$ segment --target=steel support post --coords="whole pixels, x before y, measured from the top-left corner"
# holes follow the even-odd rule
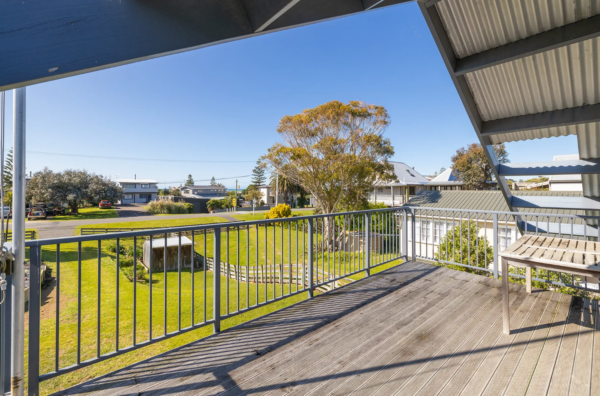
[[[25,157],[26,149],[25,145],[26,127],[26,88],[18,88],[13,91],[13,145],[14,149],[13,170],[13,214],[12,218],[13,224],[13,252],[15,256],[12,287],[12,319],[11,328],[12,340],[11,363],[11,396],[23,396],[24,392],[24,299],[25,225]]]
[[[30,248],[30,261],[29,316],[29,334],[28,357],[28,395],[33,396],[39,395],[39,390],[40,346],[40,337],[41,285],[40,273],[41,271],[41,247],[35,246]]]
[[[493,217],[493,261],[494,269],[493,267],[494,279],[498,279],[499,266],[498,259],[498,214],[494,212]],[[503,275],[504,278],[504,272],[502,275]]]

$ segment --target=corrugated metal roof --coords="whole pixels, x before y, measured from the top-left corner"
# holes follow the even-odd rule
[[[552,175],[549,177],[549,181],[554,183],[559,182],[582,182],[582,175],[578,174],[572,175]],[[563,161],[578,160],[580,159],[578,154],[572,154],[568,155],[557,155],[553,157],[553,161]]]
[[[600,103],[600,42],[600,38],[596,38],[509,62],[467,74],[466,78],[482,118],[485,121]]]
[[[514,0],[445,0],[435,4],[439,13],[456,55],[461,58],[528,37],[533,35],[600,14],[600,3],[596,0],[534,0],[530,1]]]
[[[442,173],[431,180],[431,183],[444,182],[460,182],[456,176],[453,172],[452,168],[448,168],[443,172]]]
[[[390,186],[421,185],[429,183],[429,180],[422,175],[414,169],[406,164],[402,162],[395,162],[389,161],[394,167],[394,171],[399,181],[385,184],[385,185]]]
[[[412,206],[426,208],[437,208],[473,210],[492,211],[510,211],[502,195],[501,191],[421,191],[403,206]],[[556,192],[534,191],[512,191],[515,196],[565,196],[580,197],[583,193],[573,192]],[[586,212],[579,210],[567,210],[537,208],[525,210],[528,213],[553,214],[578,215],[584,215]],[[583,220],[577,219],[573,224],[583,224]],[[551,217],[549,222],[556,222],[559,220],[555,217]],[[493,219],[493,215],[489,214],[485,216],[489,220]],[[504,216],[499,216],[501,221],[505,220]]]
[[[600,38],[594,38],[465,74],[465,78],[469,86],[482,120],[486,121],[582,106],[600,103]],[[489,0],[443,0],[435,5],[457,58],[462,58],[510,43],[600,14],[600,0]],[[495,135],[490,138],[492,143],[499,143],[571,135],[577,135],[581,159],[600,158],[600,122],[549,128]],[[600,197],[600,175],[585,175],[582,179],[584,195],[588,197]]]

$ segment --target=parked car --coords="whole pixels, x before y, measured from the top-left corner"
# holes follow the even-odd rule
[[[36,219],[45,219],[47,218],[47,214],[45,209],[40,207],[35,206],[30,209],[30,210],[27,217],[29,220]]]
[[[99,209],[111,209],[112,207],[112,205],[110,201],[106,200],[101,200],[99,204]]]
[[[11,218],[12,216],[12,211],[11,211],[9,206],[4,206],[4,218],[7,218],[5,217]]]

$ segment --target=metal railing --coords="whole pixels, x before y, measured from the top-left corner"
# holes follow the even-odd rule
[[[369,276],[372,268],[404,258],[407,242],[404,208],[387,209],[234,223],[189,226],[27,241],[30,269],[30,286],[28,349],[28,393],[38,395],[40,382],[192,330],[211,324],[215,333],[220,331],[222,321],[284,299],[305,293],[310,299],[316,291],[333,288],[353,281],[352,277]],[[51,267],[56,278],[54,302],[42,306],[40,299],[40,265]]]
[[[211,324],[214,333],[221,331],[221,321],[303,293],[311,299],[316,292],[351,282],[358,277],[369,276],[372,268],[402,259],[420,259],[458,267],[495,277],[499,276],[498,253],[524,234],[546,235],[598,241],[600,217],[528,213],[495,212],[409,207],[244,222],[189,226],[28,241],[30,268],[30,291],[28,347],[28,394],[38,394],[40,382],[186,332]],[[597,292],[598,280],[537,269],[533,280],[552,287],[569,287]],[[40,269],[43,264],[52,269],[56,277],[54,302],[42,306],[40,300]],[[524,274],[513,269],[509,275],[517,279],[524,278]]]

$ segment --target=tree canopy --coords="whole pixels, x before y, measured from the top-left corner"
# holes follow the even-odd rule
[[[394,153],[391,142],[382,136],[391,122],[385,107],[353,101],[346,104],[338,101],[332,101],[292,116],[285,116],[281,119],[277,130],[284,142],[273,145],[262,159],[271,166],[281,175],[299,185],[316,199],[316,210],[325,213],[332,213],[337,209],[352,209],[364,204],[376,181],[387,181],[396,180],[393,167],[388,161]]]
[[[467,147],[463,147],[457,150],[455,155],[452,158],[452,167],[458,179],[463,182],[466,189],[479,190],[491,189],[488,182],[493,180],[492,168],[488,162],[483,148],[480,144],[474,143]],[[504,144],[493,145],[493,148],[499,163],[509,163],[508,154]]]
[[[266,181],[266,173],[265,164],[260,161],[260,158],[252,171],[252,176],[251,183],[256,186],[264,185]]]
[[[66,170],[63,172],[54,172],[45,167],[42,171],[36,172],[27,184],[26,191],[26,196],[27,200],[33,203],[43,202],[66,203],[71,209],[72,213],[78,213],[78,207],[84,202],[92,202],[96,203],[102,200],[107,200],[114,202],[122,199],[123,193],[122,188],[113,181],[100,175],[93,174],[83,170]]]
[[[194,180],[191,174],[189,174],[186,180],[185,185],[186,186],[193,186],[194,184]]]

